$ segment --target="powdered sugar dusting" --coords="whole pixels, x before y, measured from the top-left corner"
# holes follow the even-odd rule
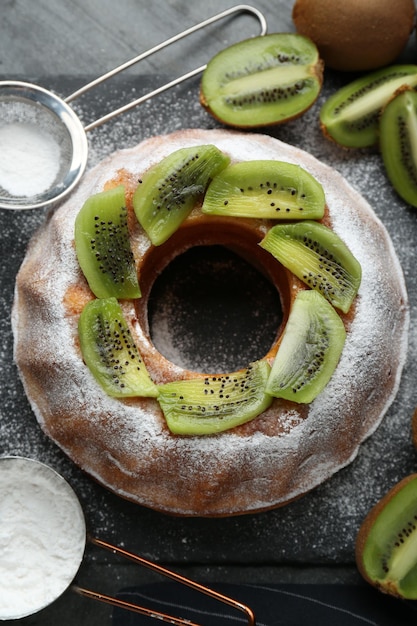
[[[39,422],[76,462],[103,483],[121,494],[150,506],[175,513],[194,514],[188,505],[197,492],[205,495],[204,514],[222,514],[267,508],[289,500],[316,486],[353,459],[361,442],[375,429],[395,395],[405,358],[408,321],[407,298],[399,265],[383,227],[364,200],[333,171],[302,151],[267,137],[220,131],[185,131],[166,138],[151,140],[134,149],[119,152],[87,175],[76,193],[59,209],[34,242],[22,270],[30,279],[18,284],[13,319],[16,355],[26,388]],[[99,190],[118,168],[125,168],[138,174],[176,148],[200,143],[213,143],[236,159],[278,158],[301,163],[321,180],[325,188],[333,224],[362,264],[363,278],[354,319],[340,365],[324,393],[312,404],[308,418],[303,419],[293,410],[280,414],[281,432],[276,436],[265,435],[260,429],[249,436],[233,431],[213,437],[185,438],[168,436],[155,401],[122,402],[105,397],[84,367],[75,346],[76,324],[74,319],[65,317],[61,302],[66,290],[75,280],[78,272],[72,243],[74,219],[84,198]],[[33,372],[35,362],[49,363],[52,353],[55,364],[40,385]],[[81,448],[65,435],[82,424],[84,444]],[[37,340],[52,322],[54,333],[48,347]],[[29,358],[23,346],[33,345],[33,353]],[[49,255],[44,255],[50,241],[55,242]],[[377,344],[380,356],[376,360],[373,350]],[[184,501],[178,503],[176,494],[184,495]],[[393,374],[386,376],[387,362]]]

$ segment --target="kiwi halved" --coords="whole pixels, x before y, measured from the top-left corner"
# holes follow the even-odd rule
[[[141,295],[134,258],[130,245],[124,187],[120,185],[114,188],[92,195],[87,199],[76,217],[75,226],[75,247],[79,264],[94,295],[100,298],[112,297],[130,299],[137,298]]]
[[[417,92],[409,89],[403,89],[386,106],[381,116],[380,123],[380,147],[385,167],[389,180],[400,197],[413,207],[417,207]]]
[[[270,367],[266,360],[258,360],[245,369],[233,373],[208,376],[170,382],[159,386],[159,393],[158,400],[163,412],[170,431],[175,434],[186,435],[206,435],[221,432],[235,427],[251,420],[266,410],[272,402],[272,397],[264,391],[270,371]]]
[[[271,371],[265,391],[273,396],[301,403],[311,403],[328,383],[339,361],[345,341],[346,335],[344,324],[335,310],[325,298],[317,292],[312,290],[299,291],[292,307]]]
[[[138,220],[154,245],[161,245],[175,232],[194,207],[198,199],[202,197],[211,178],[221,171],[230,161],[229,157],[212,144],[181,148],[168,155],[149,169],[143,176],[133,196],[133,205]]]
[[[320,122],[323,134],[343,146],[351,148],[362,148],[371,146],[377,143],[379,135],[379,120],[381,112],[397,91],[405,86],[412,88],[417,87],[417,65],[393,65],[360,77],[340,89],[326,100],[320,111]]]
[[[359,288],[361,280],[361,266],[344,242],[336,233],[323,224],[309,220],[288,224],[278,224],[271,228],[259,244],[267,250],[309,287],[319,292],[335,307],[346,313],[350,308]]]
[[[311,40],[301,35],[292,33],[278,33],[269,35],[256,37],[239,42],[223,50],[210,60],[202,76],[200,95],[201,103],[211,115],[227,125],[243,128],[258,127],[282,123],[303,114],[316,100],[321,90],[323,79],[323,65],[316,46]]]
[[[239,217],[275,219],[281,220],[298,219],[319,219],[323,217],[325,208],[325,195],[322,185],[307,171],[299,165],[275,160],[258,160],[235,163],[229,166],[213,178],[207,189],[202,207],[203,213]]]
[[[366,580],[381,591],[398,597],[417,600],[417,474],[412,474],[399,482],[373,507],[364,520],[358,532],[356,544],[356,561],[360,572]]]
[[[78,326],[81,351],[86,365],[107,394],[113,397],[157,397],[157,387],[151,380],[141,356],[135,344],[119,303],[116,298],[111,298],[96,299],[89,301],[84,307],[81,313]]]

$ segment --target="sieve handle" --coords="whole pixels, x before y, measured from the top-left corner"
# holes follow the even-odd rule
[[[255,626],[255,616],[252,610],[244,604],[234,599],[224,595],[214,590],[204,586],[164,567],[114,545],[94,537],[90,537],[90,542],[99,547],[120,555],[179,583],[187,586],[214,599],[242,612],[246,614],[248,626]],[[93,591],[78,586],[74,586],[75,591],[83,596],[151,617],[179,626],[200,626],[187,619],[174,617],[160,612]]]
[[[240,4],[225,10],[183,31],[120,65],[90,82],[64,99],[66,103],[71,102],[91,89],[166,47],[186,37],[191,34],[231,15],[239,13],[247,13],[255,17],[258,21],[260,25],[260,35],[265,35],[267,31],[267,23],[265,18],[261,11],[254,7],[244,4]],[[99,126],[119,115],[133,108],[159,94],[175,86],[204,71],[206,64],[189,72],[143,96],[107,114],[84,127],[86,132]]]

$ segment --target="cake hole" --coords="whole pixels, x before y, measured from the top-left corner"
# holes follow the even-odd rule
[[[223,373],[239,369],[264,356],[276,339],[283,316],[280,296],[274,285],[250,263],[228,248],[218,245],[207,245],[193,247],[175,258],[162,272],[153,284],[148,300],[148,316],[150,332],[153,343],[159,352],[172,362],[184,368],[197,372]]]

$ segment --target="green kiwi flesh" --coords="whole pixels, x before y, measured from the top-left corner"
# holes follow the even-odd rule
[[[270,366],[265,360],[253,362],[247,369],[232,373],[175,381],[159,386],[159,394],[158,399],[170,431],[175,434],[186,435],[208,435],[231,429],[252,419],[266,410],[272,402],[272,397],[264,391],[270,371]]]
[[[84,361],[93,375],[109,396],[116,397],[131,397],[135,396],[150,397],[157,397],[157,387],[151,380],[138,350],[134,342],[120,306],[116,298],[92,299],[85,305],[81,313],[78,325],[80,345]]]
[[[360,285],[361,279],[361,268],[360,264],[337,234],[323,224],[308,220],[287,224],[278,224],[271,228],[261,242],[260,246],[267,250],[309,287],[321,293],[332,305],[345,313],[349,311]]]
[[[199,145],[180,149],[167,156],[145,172],[133,196],[133,207],[138,220],[154,245],[163,244],[196,206],[204,213],[249,218],[285,220],[269,230],[259,244],[310,287],[297,295],[272,368],[267,359],[262,359],[237,372],[196,377],[157,385],[151,379],[133,338],[118,300],[138,298],[140,293],[134,257],[130,246],[125,189],[119,186],[91,196],[84,204],[75,221],[75,247],[80,266],[96,298],[85,305],[79,319],[78,334],[83,360],[108,396],[120,398],[139,397],[157,398],[171,433],[182,435],[211,435],[242,425],[264,412],[276,397],[303,403],[311,402],[327,384],[339,360],[345,338],[344,326],[333,306],[347,313],[359,288],[361,277],[360,265],[337,234],[319,222],[325,211],[325,196],[321,184],[299,165],[270,160],[247,161],[230,165],[230,158],[213,145]]]
[[[279,33],[247,39],[223,50],[210,60],[202,76],[200,95],[200,101],[210,114],[225,124],[235,127],[248,128],[278,124],[301,115],[315,102],[321,90],[323,78],[323,65],[316,46],[311,40],[301,35],[290,33]]]
[[[327,99],[320,111],[320,122],[323,133],[329,138],[343,146],[350,148],[362,148],[371,146],[377,143],[379,136],[379,120],[382,110],[398,90],[406,86],[413,88],[417,87],[417,65],[394,65],[365,75],[343,87]]]
[[[131,299],[140,297],[141,293],[139,287],[135,263],[130,245],[124,187],[120,186],[93,195],[88,198],[77,215],[75,223],[75,245],[78,262],[91,289],[95,296],[101,298],[111,297]]]
[[[397,597],[415,600],[417,596],[417,474],[412,474],[395,485],[370,511],[360,527],[357,537],[356,546],[356,560],[359,570],[365,579],[380,590]]]
[[[258,160],[235,163],[229,166],[213,178],[207,189],[202,207],[203,213],[241,217],[285,220],[294,219],[319,219],[323,217],[325,208],[325,197],[322,185],[308,172],[299,165],[271,160]]]
[[[395,96],[388,104],[382,114],[380,122],[380,147],[387,175],[394,188],[401,198],[413,207],[417,207],[417,92],[407,89]]]
[[[154,245],[158,246],[165,242],[178,228],[194,207],[198,199],[202,198],[208,184],[213,177],[229,164],[230,158],[213,145],[201,145],[183,148],[175,151],[151,167],[143,176],[133,196],[133,205],[138,220]]]
[[[304,290],[298,294],[293,304],[267,384],[266,392],[275,397],[282,398],[300,403],[311,403],[328,383],[339,361],[345,341],[346,333],[344,325],[340,317],[335,310],[325,298],[317,292],[312,290]]]

